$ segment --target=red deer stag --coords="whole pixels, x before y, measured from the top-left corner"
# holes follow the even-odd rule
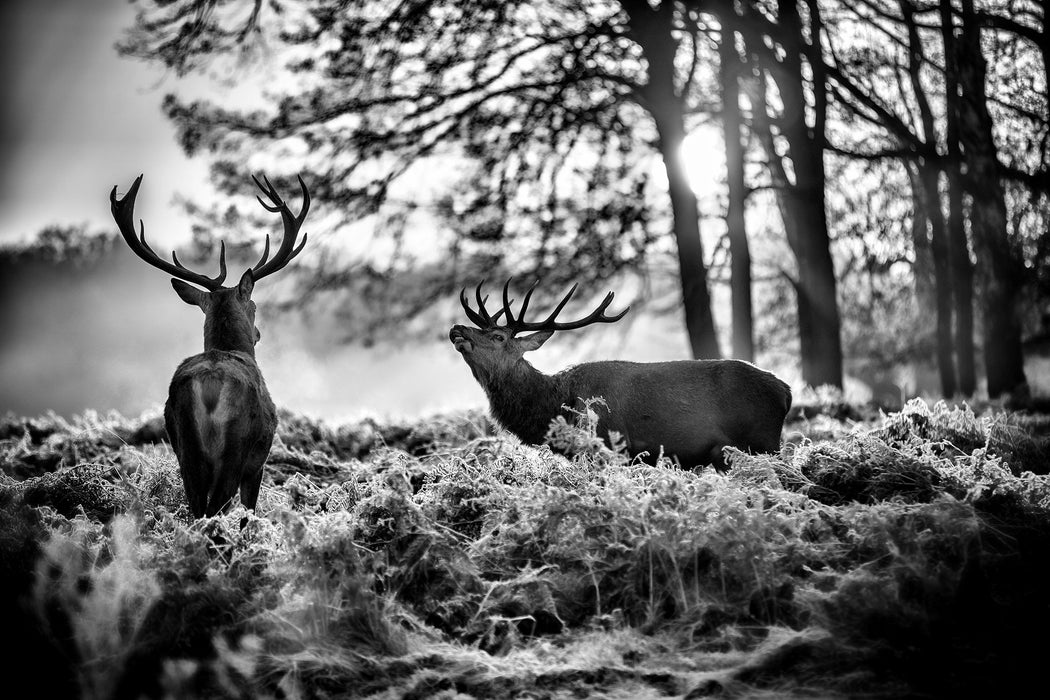
[[[753,452],[774,452],[779,449],[783,422],[792,400],[789,386],[770,373],[739,360],[692,360],[646,363],[619,361],[586,362],[550,376],[537,371],[522,355],[538,348],[556,331],[576,329],[592,324],[617,322],[628,310],[609,316],[604,313],[614,299],[611,291],[587,317],[571,322],[555,321],[578,287],[574,285],[545,320],[527,323],[525,314],[536,283],[526,293],[517,314],[513,313],[508,281],[503,288],[503,307],[493,315],[486,310],[480,283],[476,289],[477,311],[471,308],[464,288],[459,297],[467,316],[477,329],[455,324],[448,335],[487,394],[494,418],[526,443],[541,444],[551,421],[558,415],[569,415],[564,406],[581,407],[583,398],[602,397],[606,405],[599,408],[598,432],[607,440],[609,430],[620,432],[632,457],[646,452],[645,460],[653,464],[661,451],[687,468],[712,464],[719,472],[726,469],[721,448],[731,446]]]
[[[303,199],[301,212],[294,216],[270,182],[252,178],[272,204],[259,200],[268,211],[280,214],[284,227],[283,241],[271,259],[269,234],[259,263],[244,272],[235,288],[222,287],[226,274],[225,245],[220,248],[220,272],[214,279],[189,270],[180,263],[173,251],[171,263],[159,257],[146,242],[142,221],[138,233],[134,224],[134,203],[143,176],[139,175],[123,199],[117,199],[115,186],[110,194],[112,213],[122,236],[132,251],[146,262],[176,277],[170,281],[177,294],[187,303],[200,307],[204,313],[204,352],[185,359],[176,370],[170,385],[164,413],[167,435],[177,457],[190,509],[194,517],[212,516],[226,509],[239,487],[241,502],[246,508],[255,510],[264,467],[277,425],[276,411],[255,358],[255,345],[262,336],[255,325],[256,306],[251,297],[255,282],[284,268],[305,247],[307,235],[296,248],[296,239],[311,204],[306,184],[299,178]]]

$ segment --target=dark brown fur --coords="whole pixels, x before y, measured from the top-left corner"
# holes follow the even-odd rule
[[[632,456],[647,452],[645,459],[652,464],[662,451],[688,468],[712,463],[720,471],[726,469],[721,449],[729,445],[749,452],[774,452],[779,449],[783,422],[791,404],[791,388],[777,377],[746,362],[734,360],[701,360],[649,363],[614,361],[584,363],[553,375],[542,374],[523,358],[523,352],[537,348],[550,336],[549,332],[510,338],[505,331],[455,326],[449,334],[488,396],[495,420],[529,444],[541,444],[552,418],[570,414],[563,406],[580,407],[582,400],[601,396],[607,406],[594,405],[599,415],[598,433],[607,439],[609,429],[622,434]]]
[[[212,516],[226,509],[239,489],[242,505],[252,510],[256,505],[265,463],[277,425],[276,410],[255,359],[254,346],[260,336],[254,325],[255,306],[250,297],[253,284],[249,270],[237,288],[205,292],[173,279],[173,286],[186,302],[200,306],[205,314],[205,351],[181,362],[172,379],[165,408],[165,422],[168,436],[177,457],[191,512],[196,517]]]

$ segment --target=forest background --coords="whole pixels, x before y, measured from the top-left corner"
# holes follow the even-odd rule
[[[261,362],[279,404],[336,419],[366,411],[414,415],[484,402],[444,335],[461,320],[457,291],[487,278],[493,289],[513,274],[521,288],[538,279],[547,300],[579,281],[582,307],[612,289],[632,310],[623,323],[548,346],[534,360],[543,370],[601,356],[640,360],[724,356],[753,359],[799,385],[837,384],[855,399],[887,394],[1025,396],[1050,392],[1046,368],[1048,125],[1044,6],[1034,2],[804,2],[374,3],[274,2],[94,3],[15,3],[5,8],[13,98],[4,112],[4,235],[0,408],[31,414],[52,408],[66,415],[101,405],[132,414],[158,402],[174,364],[199,348],[199,319],[168,290],[161,275],[130,256],[109,222],[106,192],[146,173],[138,207],[151,241],[181,249],[201,270],[214,266],[220,238],[239,262],[254,260],[273,222],[254,201],[249,173],[265,172],[290,198],[301,173],[314,193],[310,246],[278,282],[261,289]]]

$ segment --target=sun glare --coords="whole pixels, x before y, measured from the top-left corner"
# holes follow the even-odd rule
[[[699,200],[703,201],[716,196],[725,177],[726,168],[724,142],[721,133],[716,127],[705,125],[697,128],[687,135],[681,147],[682,155],[690,185]]]

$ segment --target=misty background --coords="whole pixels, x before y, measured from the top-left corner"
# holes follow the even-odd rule
[[[960,180],[961,167],[936,139],[951,111],[935,41],[907,87],[867,68],[902,70],[908,53],[879,37],[912,27],[918,45],[938,32],[906,15],[889,30],[847,3],[827,34],[846,55],[833,65],[835,91],[828,133],[785,147],[788,98],[813,94],[812,70],[759,89],[752,81],[780,56],[734,55],[750,38],[746,23],[730,28],[754,3],[674,3],[681,25],[668,35],[693,61],[678,104],[681,141],[661,152],[652,117],[629,90],[592,105],[591,70],[610,78],[605,88],[644,83],[639,57],[664,45],[657,6],[610,2],[576,7],[522,4],[523,12],[559,12],[600,38],[605,21],[622,28],[624,44],[596,41],[594,62],[581,74],[545,76],[568,91],[472,114],[438,137],[411,121],[441,102],[436,92],[398,98],[388,111],[385,100],[418,49],[474,53],[468,60],[500,61],[438,32],[433,42],[405,42],[382,21],[362,21],[373,35],[338,30],[361,6],[328,17],[315,5],[287,15],[269,11],[244,46],[187,42],[173,58],[162,50],[193,12],[153,24],[168,4],[119,0],[15,0],[0,7],[0,72],[7,89],[0,124],[0,281],[0,411],[71,414],[90,409],[134,414],[160,406],[178,361],[201,350],[201,313],[175,296],[165,274],[134,257],[115,233],[108,202],[111,187],[123,195],[138,174],[145,175],[135,209],[155,250],[196,251],[190,267],[213,274],[218,238],[241,251],[228,276],[233,279],[259,255],[264,235],[279,238],[281,225],[248,195],[250,168],[278,177],[304,171],[317,202],[304,227],[312,241],[291,267],[258,287],[261,367],[278,406],[339,421],[361,415],[414,416],[486,404],[485,397],[446,337],[451,324],[465,322],[455,292],[487,276],[491,294],[511,272],[542,279],[548,299],[582,278],[578,309],[616,290],[614,309],[634,307],[622,323],[559,336],[528,358],[544,372],[592,359],[660,360],[718,356],[723,348],[778,373],[798,390],[807,382],[841,384],[849,401],[863,401],[885,386],[903,396],[955,394],[944,381],[958,353],[963,396],[987,391],[984,377],[963,381],[961,349],[932,331],[952,315],[930,310],[946,274],[931,263],[939,183]],[[1045,143],[1015,142],[1031,122],[1045,131],[1045,82],[1023,83],[1033,46],[1010,58],[1031,28],[1004,26],[990,76],[996,132],[1010,171],[1010,223],[992,234],[1023,253],[1000,270],[972,232],[989,231],[980,183],[970,183],[968,206],[952,203],[952,213],[965,214],[978,269],[992,273],[954,288],[979,292],[958,308],[984,304],[974,332],[978,357],[1003,334],[988,331],[1003,315],[989,301],[1000,287],[1019,312],[1010,333],[1019,341],[1050,337],[1045,307],[1050,251],[1038,234],[1045,229]],[[311,11],[351,67],[326,90],[322,45],[297,46],[291,27]],[[992,395],[1012,391],[1022,365],[1032,394],[1050,394],[1044,350],[1010,357]],[[819,162],[827,166],[826,204],[786,181],[776,168]],[[50,262],[19,252],[69,232],[100,244],[89,254],[59,252]],[[499,151],[508,133],[530,133],[535,105],[551,106],[551,130],[522,151]],[[334,98],[338,124],[284,138],[282,121],[321,115]],[[905,132],[917,124],[895,118],[932,94],[928,144]],[[719,129],[733,103],[746,136],[732,159]],[[493,13],[466,13],[454,20],[483,38],[503,4],[480,3]],[[822,344],[800,314],[826,320],[814,304],[842,313],[825,329],[843,345]],[[406,61],[374,76],[352,62],[374,50]],[[753,322],[737,324],[730,284],[753,290]],[[730,269],[734,230],[752,245],[747,276]],[[725,199],[738,164],[742,214],[731,231]],[[711,303],[688,296],[682,269],[710,284]],[[793,247],[801,232],[818,233],[813,259]],[[680,268],[682,241],[699,240],[705,249]],[[532,69],[576,63],[538,60],[517,67],[526,85]],[[412,165],[384,184],[382,170],[400,157]],[[762,30],[790,39],[788,15]],[[441,25],[408,15],[401,20],[425,33]],[[288,69],[299,52],[313,52],[303,73]],[[746,327],[755,344],[741,354],[736,331]],[[206,29],[230,38],[221,22],[244,20],[224,15]],[[299,208],[298,191],[281,188],[292,209]],[[758,72],[718,72],[738,61]],[[513,12],[498,29],[514,40]],[[405,129],[369,131],[372,121]],[[697,210],[668,205],[668,193]],[[1019,109],[999,94],[1036,106]],[[950,25],[963,38],[966,17]],[[551,57],[566,48],[550,37]],[[726,99],[729,85],[748,94]],[[435,140],[413,139],[417,127]],[[919,187],[931,172],[933,190]]]
[[[148,240],[160,251],[188,242],[192,222],[174,197],[210,198],[206,164],[185,157],[159,107],[169,75],[142,62],[119,58],[113,45],[134,19],[134,6],[124,0],[11,0],[0,4],[0,62],[6,94],[0,116],[0,245],[28,241],[48,225],[87,225],[89,230],[115,231],[109,211],[108,191],[116,184],[122,194],[140,172],[146,174],[135,212],[146,220]],[[65,417],[88,409],[117,410],[130,416],[163,404],[168,382],[179,361],[202,350],[202,313],[178,300],[164,274],[137,259],[121,242],[102,260],[86,266],[4,268],[0,284],[0,412],[35,415],[52,409]],[[259,319],[263,340],[257,348],[259,362],[278,405],[332,419],[364,414],[407,416],[483,404],[484,396],[449,343],[437,339],[401,347],[336,346],[310,339],[329,336],[294,318]],[[269,288],[260,284],[255,297],[264,305]],[[265,232],[279,236],[279,220],[259,236],[259,246]],[[300,257],[307,260],[314,250],[309,246]],[[202,269],[215,268],[214,257]],[[241,273],[231,265],[231,277]]]
[[[174,128],[161,114],[161,101],[174,76],[144,62],[119,58],[113,46],[134,19],[134,5],[123,0],[12,0],[0,5],[0,64],[7,93],[0,119],[0,244],[26,243],[47,226],[83,226],[90,232],[114,232],[107,194],[115,184],[121,196],[139,173],[145,173],[135,215],[145,220],[148,241],[159,251],[189,243],[192,221],[175,199],[214,200],[205,163],[185,157],[175,140]],[[202,349],[202,313],[178,300],[165,274],[136,258],[119,240],[101,259],[87,264],[4,266],[0,280],[0,411],[34,416],[52,410],[66,417],[89,409],[134,415],[161,407],[177,363]],[[450,297],[448,304],[414,323],[434,329],[401,342],[388,338],[368,347],[345,343],[345,336],[325,318],[310,320],[295,312],[258,320],[262,336],[256,355],[275,401],[281,407],[337,421],[363,415],[409,417],[488,404],[483,393],[446,337],[451,324],[465,322],[457,301]],[[588,359],[676,360],[689,356],[685,336],[678,318],[633,318],[623,328],[588,328],[584,338],[557,337],[529,359],[548,373]],[[278,238],[281,224],[276,218],[257,234],[258,253],[265,233]],[[253,295],[263,308],[274,293],[269,279]],[[318,248],[309,244],[294,264],[309,263]],[[213,274],[218,256],[191,266]],[[309,216],[303,230],[313,233],[323,226]],[[247,264],[232,264],[229,277],[236,278]],[[441,172],[422,172],[420,178],[441,177]],[[286,192],[294,209],[299,199]]]
[[[88,410],[116,410],[128,416],[158,408],[166,397],[168,381],[181,359],[201,351],[203,313],[181,301],[172,290],[166,275],[140,261],[119,241],[97,261],[54,265],[39,262],[0,265],[0,327],[8,330],[0,336],[0,410],[33,416],[52,410],[66,417]],[[458,300],[415,323],[432,331],[415,332],[409,342],[381,341],[368,347],[346,342],[328,314],[282,313],[277,317],[265,311],[268,298],[276,292],[274,286],[259,284],[254,295],[262,308],[257,323],[263,336],[255,351],[274,400],[281,407],[337,421],[364,416],[411,417],[488,405],[483,393],[446,337],[450,326],[461,321]],[[591,328],[584,342],[551,342],[530,358],[542,371],[554,371],[591,357],[627,357],[643,361],[680,357],[686,352],[684,336],[675,333],[674,319],[645,319],[619,327]],[[230,262],[231,276],[249,263]]]

